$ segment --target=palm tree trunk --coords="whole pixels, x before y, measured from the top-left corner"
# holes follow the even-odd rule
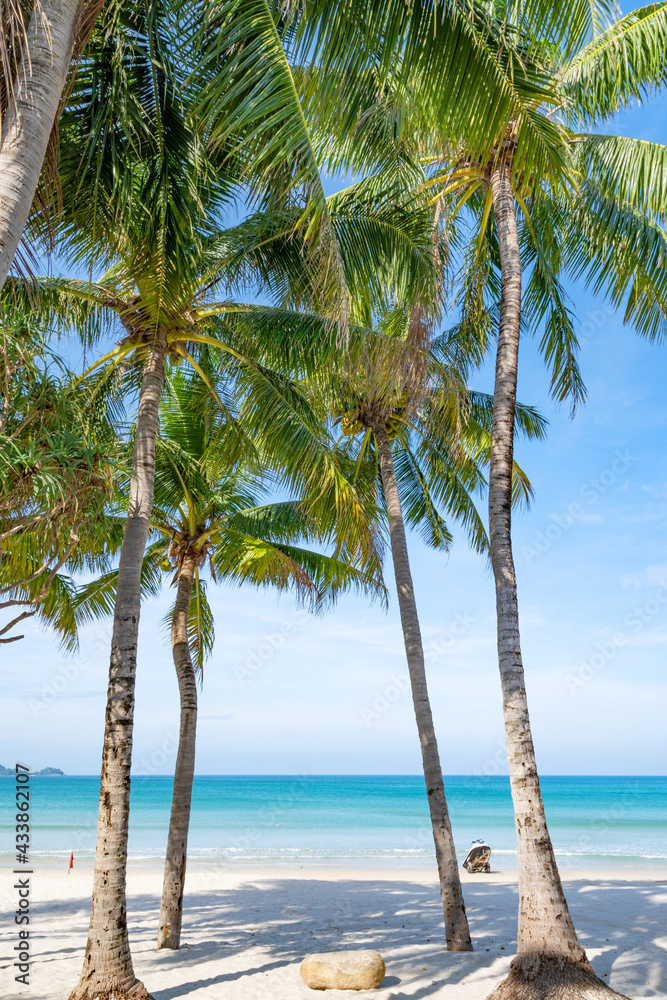
[[[399,605],[415,713],[420,741],[442,898],[447,948],[451,951],[471,951],[472,947],[445,793],[442,773],[427,687],[422,640],[413,588],[406,537],[391,448],[384,423],[374,427],[382,480],[389,520],[391,545]]]
[[[492,171],[491,186],[501,262],[501,300],[494,397],[489,492],[490,549],[496,588],[498,646],[509,770],[516,825],[519,884],[518,954],[510,975],[491,996],[498,997],[594,996],[599,984],[609,996],[609,988],[594,975],[576,935],[564,895],[547,826],[537,770],[529,718],[521,653],[516,580],[511,541],[511,497],[514,429],[520,329],[522,276],[515,206],[509,166],[504,160]],[[573,992],[581,986],[585,993]]]
[[[134,974],[128,939],[126,915],[126,875],[132,741],[137,645],[141,598],[141,570],[148,534],[153,498],[159,403],[164,374],[166,342],[160,334],[146,359],[136,425],[129,507],[122,545],[114,617],[101,777],[101,785],[91,914],[88,939],[80,981],[69,1000],[92,1000],[97,997],[147,998],[148,994]]]
[[[194,771],[197,712],[197,692],[195,674],[191,658],[187,632],[188,618],[195,566],[195,558],[186,558],[180,572],[171,633],[173,658],[178,679],[180,696],[180,727],[178,753],[175,770],[171,814],[167,846],[157,944],[158,948],[178,949],[180,945],[182,910],[187,854],[187,847]]]
[[[18,247],[36,191],[49,140],[68,73],[73,50],[80,3],[76,0],[42,0],[34,4],[27,32],[26,49],[18,69],[13,96],[9,97],[0,135],[0,289],[4,283]]]

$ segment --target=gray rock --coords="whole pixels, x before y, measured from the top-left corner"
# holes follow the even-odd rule
[[[322,990],[329,989],[367,990],[379,987],[384,979],[386,970],[384,960],[380,954],[371,950],[350,950],[308,955],[301,964],[300,969],[301,978],[312,989]]]

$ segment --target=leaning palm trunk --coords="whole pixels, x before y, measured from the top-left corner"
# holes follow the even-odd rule
[[[471,951],[472,947],[445,793],[442,773],[427,687],[422,640],[413,588],[405,531],[390,443],[384,423],[374,427],[383,487],[389,520],[391,546],[402,626],[416,718],[422,753],[423,767],[427,790],[443,908],[447,947],[450,951]]]
[[[74,46],[80,0],[40,0],[34,3],[27,31],[26,47],[19,65],[12,93],[8,95],[7,106],[0,134],[0,288],[4,284],[22,235],[35,194],[50,137],[65,84]]]
[[[489,492],[490,549],[496,588],[498,645],[510,781],[516,822],[519,887],[518,953],[508,978],[492,993],[492,998],[523,998],[527,1000],[590,997],[613,994],[609,987],[596,977],[579,942],[567,906],[547,826],[537,770],[529,718],[520,645],[516,581],[511,542],[511,504],[514,426],[521,310],[521,265],[514,197],[508,163],[501,161],[490,176],[501,263],[501,300],[494,397]]]
[[[127,932],[126,905],[126,877],[130,782],[137,644],[140,611],[142,563],[148,535],[154,488],[155,456],[159,403],[164,374],[166,341],[160,336],[149,351],[145,365],[136,425],[129,507],[122,545],[114,617],[102,765],[97,841],[89,935],[79,983],[69,1000],[92,1000],[97,997],[145,998],[149,995],[134,974]]]
[[[195,558],[186,558],[180,571],[171,632],[173,657],[179,684],[180,700],[180,727],[178,753],[175,770],[171,814],[167,846],[157,944],[158,948],[178,949],[180,945],[183,897],[187,854],[187,846],[194,770],[197,711],[197,697],[196,680],[190,653],[187,629],[195,566]]]

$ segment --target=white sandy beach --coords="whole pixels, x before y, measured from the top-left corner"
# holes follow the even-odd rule
[[[156,1000],[297,1000],[322,994],[309,990],[299,977],[299,963],[307,952],[351,948],[377,948],[385,958],[388,973],[380,989],[360,994],[349,991],[326,991],[329,997],[371,996],[379,1000],[440,998],[444,1000],[482,1000],[505,973],[516,948],[517,872],[503,871],[484,876],[462,875],[475,948],[472,954],[448,954],[443,947],[442,914],[435,875],[422,870],[190,868],[186,889],[183,947],[180,952],[156,951],[155,940],[161,881],[161,868],[131,867],[129,875],[129,926],[136,971]],[[667,868],[566,872],[565,887],[577,930],[598,974],[621,993],[643,997],[667,995]],[[92,868],[75,867],[71,874],[38,866],[33,877],[33,916],[34,956],[30,989],[15,989],[10,968],[3,960],[3,996],[63,1000],[78,979],[87,934]],[[11,874],[5,868],[3,902],[7,903]]]

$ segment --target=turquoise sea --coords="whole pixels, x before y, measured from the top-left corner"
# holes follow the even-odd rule
[[[189,850],[191,859],[212,864],[428,867],[434,860],[423,777],[419,776],[200,776],[195,779]],[[561,868],[667,866],[667,777],[543,777],[542,783],[548,822]],[[80,862],[94,857],[99,777],[35,777],[31,778],[32,859],[54,862],[68,857],[71,849]],[[515,838],[508,778],[461,776],[446,777],[446,788],[457,850],[463,858],[472,839],[482,837],[493,847],[493,868],[500,869],[516,866]],[[130,857],[136,861],[161,860],[166,843],[172,779],[152,776],[132,778]],[[0,778],[0,857],[10,859],[14,830],[12,803],[14,784],[12,778]]]

